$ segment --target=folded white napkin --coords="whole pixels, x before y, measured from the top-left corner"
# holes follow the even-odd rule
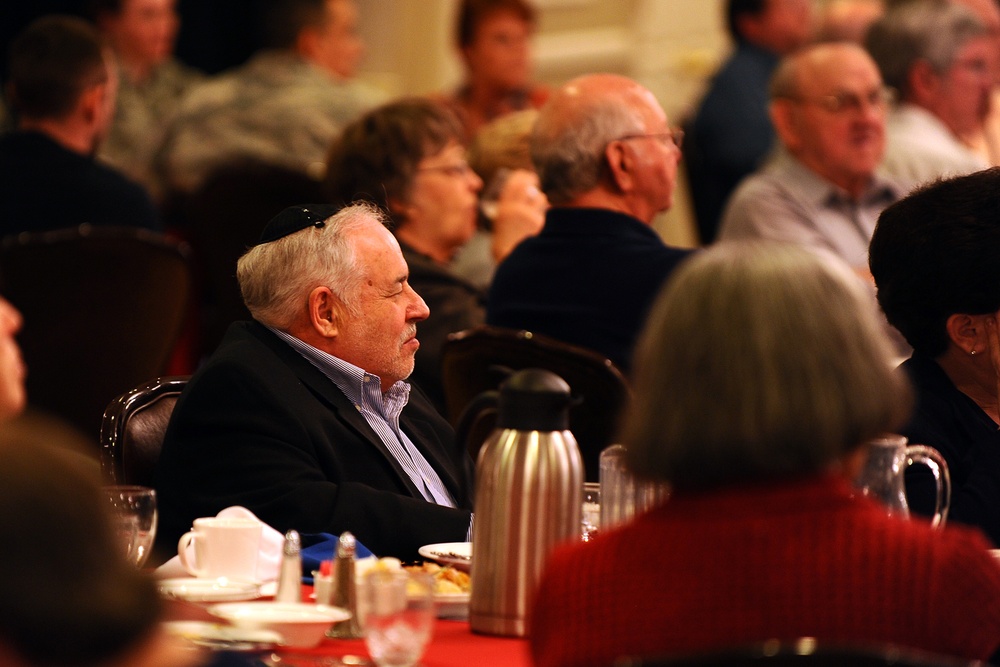
[[[274,581],[278,578],[282,555],[284,536],[278,531],[260,520],[249,510],[241,506],[233,506],[224,509],[216,515],[221,518],[253,519],[262,523],[262,534],[256,572],[257,581],[262,582]],[[174,556],[155,571],[157,578],[175,578],[192,576],[183,567],[178,556]],[[189,543],[187,556],[190,561],[194,561],[193,545]]]

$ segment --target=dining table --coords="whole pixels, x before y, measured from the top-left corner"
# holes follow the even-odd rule
[[[421,667],[530,667],[531,663],[527,639],[522,638],[503,637],[474,633],[468,620],[437,618],[434,623],[432,637],[420,662]],[[370,658],[363,639],[340,639],[326,638],[317,647],[307,648],[277,646],[267,649],[262,656],[262,664],[287,665],[291,667],[315,667],[319,665],[374,665]],[[209,613],[210,603],[196,602],[167,598],[166,620],[190,620],[223,622]],[[313,586],[304,584],[302,588],[302,601],[308,601],[313,592]]]

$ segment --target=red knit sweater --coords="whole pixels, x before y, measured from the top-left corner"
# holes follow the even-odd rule
[[[725,648],[773,638],[786,640],[806,636],[829,642],[890,643],[972,659],[986,659],[1000,644],[1000,569],[981,534],[957,526],[934,532],[923,520],[903,521],[887,517],[881,508],[862,498],[853,498],[848,484],[839,478],[827,477],[791,483],[677,496],[623,528],[556,552],[547,566],[532,613],[531,642],[533,656],[538,667],[605,667],[621,655],[655,656]]]

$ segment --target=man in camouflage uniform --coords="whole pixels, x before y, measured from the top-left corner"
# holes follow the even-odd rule
[[[352,80],[364,46],[356,31],[357,9],[353,0],[274,0],[264,23],[272,47],[257,54],[245,65],[193,89],[184,100],[159,157],[169,187],[181,192],[195,191],[214,169],[226,163],[248,159],[284,166],[317,176],[321,175],[328,146],[344,124],[381,101],[381,95]]]
[[[203,78],[199,72],[180,63],[172,55],[179,24],[175,0],[93,0],[91,7],[94,21],[114,51],[120,72],[120,84],[114,118],[108,136],[101,147],[99,157],[148,189],[154,197],[159,197],[163,188],[153,169],[154,158],[182,96],[191,85]]]

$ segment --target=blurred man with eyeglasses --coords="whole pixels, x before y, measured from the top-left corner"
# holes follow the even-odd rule
[[[996,42],[984,23],[968,8],[947,0],[914,0],[891,8],[869,31],[865,45],[880,68],[884,81],[899,92],[899,104],[889,112],[887,123],[887,147],[883,168],[889,173],[916,183],[973,172],[988,167],[987,161],[964,144],[960,138],[981,132],[989,110],[997,63]]]
[[[540,235],[523,240],[498,267],[487,300],[487,323],[510,328],[525,329],[597,351],[627,370],[630,365],[632,347],[651,303],[665,278],[690,251],[667,247],[650,226],[654,216],[672,205],[680,148],[680,132],[670,129],[665,113],[650,91],[628,78],[606,74],[580,76],[561,87],[541,109],[531,137],[531,153],[541,186],[551,205]]]
[[[772,81],[770,112],[782,149],[775,159],[741,183],[726,207],[720,234],[720,240],[768,239],[793,243],[839,257],[869,281],[867,250],[878,215],[884,207],[902,197],[910,188],[878,172],[885,148],[885,116],[891,95],[884,87],[878,68],[862,46],[844,42],[819,44],[807,48],[782,61]]]

